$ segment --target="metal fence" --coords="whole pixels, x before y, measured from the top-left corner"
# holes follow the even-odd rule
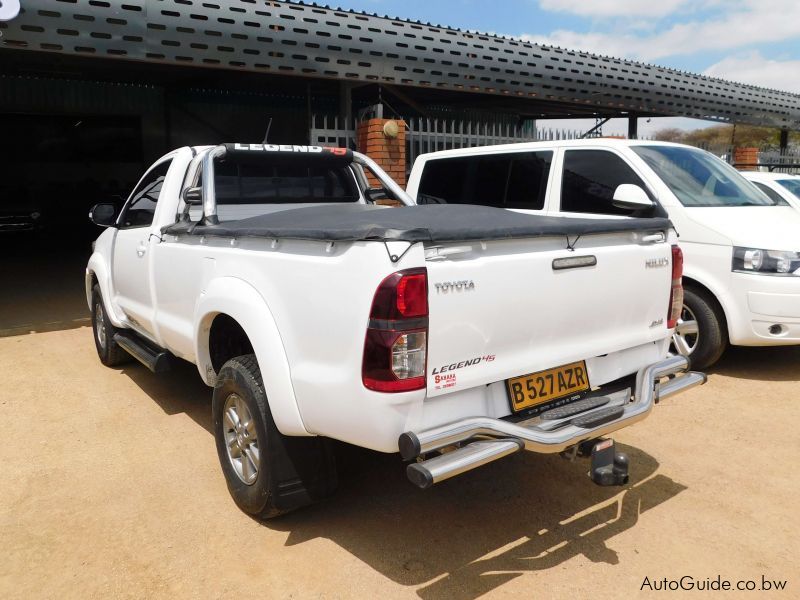
[[[448,119],[412,118],[405,120],[406,126],[407,164],[409,168],[420,154],[443,150],[522,142],[578,139],[583,136],[583,131],[551,128],[537,128],[533,122],[514,124],[509,122]],[[315,145],[346,147],[355,148],[356,139],[357,119],[347,120],[337,116],[312,115],[310,126],[310,144]]]
[[[767,172],[778,172],[796,174],[800,174],[800,148],[791,147],[782,151],[778,148],[766,146],[759,148],[757,156],[756,170]],[[696,147],[706,150],[738,168],[750,166],[736,163],[735,152],[735,146],[731,144],[719,144],[697,143]]]
[[[800,174],[800,149],[796,148],[791,148],[783,151],[772,149],[762,149],[759,153],[758,158],[759,170],[764,171],[777,172],[795,174]]]
[[[357,122],[355,118],[347,119],[338,116],[312,115],[310,126],[310,145],[328,146],[348,148],[355,148],[356,142],[356,136]]]
[[[406,120],[407,126],[406,138],[407,144],[407,163],[410,167],[419,155],[436,151],[470,147],[547,140],[576,139],[581,138],[582,132],[552,129],[538,130],[533,122],[517,124],[498,122],[481,122],[420,118]]]

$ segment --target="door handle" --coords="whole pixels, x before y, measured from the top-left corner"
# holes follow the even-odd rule
[[[139,258],[143,257],[146,252],[147,247],[146,246],[143,242],[140,242],[136,249],[137,255]]]

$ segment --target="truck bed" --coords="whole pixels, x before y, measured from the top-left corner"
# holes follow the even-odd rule
[[[259,237],[275,239],[295,239],[329,241],[371,241],[441,242],[493,240],[565,236],[571,238],[584,235],[637,231],[665,231],[673,226],[666,218],[622,219],[568,218],[521,214],[498,208],[474,205],[425,205],[396,208],[389,208],[359,204],[344,205],[338,204],[291,209],[213,225],[181,222],[162,228],[162,233],[173,235],[232,237]]]

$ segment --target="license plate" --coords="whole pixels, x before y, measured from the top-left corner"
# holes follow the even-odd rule
[[[512,410],[516,412],[563,398],[590,389],[585,360],[570,364],[506,380],[507,388]]]

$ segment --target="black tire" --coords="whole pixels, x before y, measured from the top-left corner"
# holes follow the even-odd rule
[[[214,432],[219,459],[229,491],[235,502],[245,513],[260,519],[269,519],[330,496],[336,490],[336,465],[327,439],[315,437],[288,437],[279,432],[272,417],[258,364],[254,354],[234,358],[226,362],[220,370],[213,393],[212,408]],[[229,426],[232,420],[225,421],[226,403],[230,400],[241,400],[254,423],[259,463],[254,480],[247,482],[237,470],[234,458],[228,449],[228,439],[237,435]],[[252,437],[243,431],[245,445],[252,454]],[[244,461],[245,453],[237,441],[234,452]],[[253,476],[252,461],[249,471],[245,475]]]
[[[129,361],[132,357],[114,341],[114,336],[119,330],[113,326],[107,317],[99,285],[94,285],[92,293],[92,325],[96,350],[103,365],[111,367],[117,366]]]
[[[696,369],[705,369],[716,363],[721,357],[728,345],[728,336],[727,327],[723,312],[716,299],[704,290],[693,288],[687,288],[684,292],[684,304],[694,315],[698,324],[698,340],[696,346],[689,356],[691,368]]]

